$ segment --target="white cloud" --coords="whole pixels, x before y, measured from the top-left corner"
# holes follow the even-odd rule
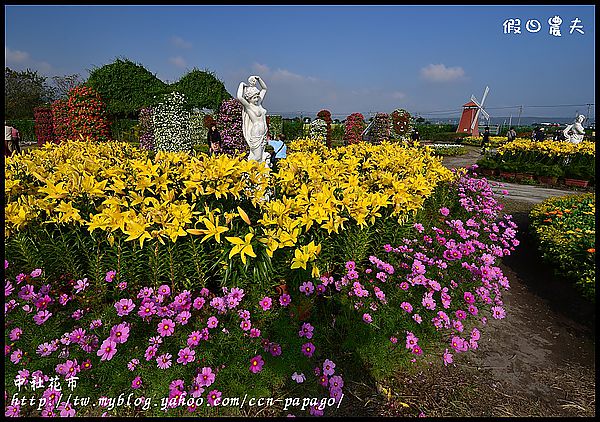
[[[435,82],[444,82],[456,80],[463,78],[465,74],[464,70],[460,67],[447,67],[443,64],[430,64],[426,67],[421,69],[421,74],[422,78]]]
[[[391,93],[391,97],[395,99],[402,99],[406,97],[406,94],[402,92],[398,91],[396,91]]]
[[[181,68],[185,68],[187,64],[186,60],[183,57],[179,56],[175,56],[177,57],[173,57],[169,58],[169,62],[175,66]]]
[[[30,59],[29,53],[17,50],[12,50],[5,46],[5,62],[7,65],[24,63]]]
[[[187,49],[191,48],[192,47],[192,43],[183,39],[180,37],[176,36],[172,36],[170,40],[173,45],[178,48]]]
[[[258,76],[270,74],[270,68],[266,65],[254,62],[252,66],[252,70],[258,74]]]

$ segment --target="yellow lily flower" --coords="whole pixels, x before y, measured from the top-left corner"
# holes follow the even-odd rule
[[[252,233],[248,233],[243,240],[238,237],[226,237],[227,240],[235,245],[233,249],[229,252],[229,258],[231,258],[235,255],[239,253],[241,259],[244,264],[246,264],[246,255],[253,257],[256,257],[251,244],[251,241],[254,235]]]

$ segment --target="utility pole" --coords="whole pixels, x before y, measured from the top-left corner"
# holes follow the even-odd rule
[[[593,104],[586,104],[588,107],[586,119],[589,123],[589,119],[590,109],[592,105]]]
[[[520,123],[521,115],[523,107],[522,104],[519,108],[519,112],[518,119],[517,127],[520,127]]]

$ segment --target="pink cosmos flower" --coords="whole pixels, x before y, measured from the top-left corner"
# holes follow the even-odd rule
[[[493,318],[498,319],[502,319],[504,318],[506,314],[504,309],[500,306],[495,306],[491,308]]]
[[[117,352],[116,343],[109,338],[106,338],[97,352],[97,356],[101,356],[101,361],[106,360],[111,360],[112,358],[116,353]]]
[[[136,376],[133,380],[131,386],[132,389],[137,389],[141,387],[142,385],[142,380],[140,376]]]
[[[422,317],[417,313],[412,316],[413,320],[419,324],[421,324],[422,320]]]
[[[163,337],[170,336],[174,333],[175,326],[174,322],[170,319],[164,319],[157,325],[158,334]]]
[[[261,333],[260,329],[254,327],[250,329],[250,334],[248,335],[252,338],[256,338],[260,337]]]
[[[193,305],[194,309],[200,310],[204,305],[205,303],[205,299],[202,297],[198,297],[193,301]]]
[[[412,313],[413,309],[412,305],[410,303],[406,302],[402,302],[400,306],[404,310],[408,313]]]
[[[9,263],[5,258],[5,269],[7,269],[9,265]]]
[[[42,270],[38,268],[39,269],[34,269],[31,273],[31,277],[34,278],[35,278],[41,275],[42,271]]]
[[[141,304],[138,313],[139,316],[143,318],[149,317],[155,314],[156,312],[156,307],[154,303],[150,301],[146,301]]]
[[[56,410],[60,410],[60,416],[63,417],[71,417],[75,416],[76,411],[72,407],[70,403],[68,403],[62,402]]]
[[[272,304],[272,299],[269,297],[264,297],[259,303],[260,306],[262,307],[263,311],[266,311],[270,309]]]
[[[114,306],[117,311],[117,315],[120,316],[125,316],[129,314],[135,307],[136,306],[131,299],[122,299],[117,302]]]
[[[107,282],[111,282],[113,281],[116,274],[116,272],[115,270],[111,270],[106,273],[105,280]]]
[[[198,345],[200,340],[200,332],[198,331],[193,331],[188,337],[187,341],[187,345],[190,347],[193,347]]]
[[[291,377],[291,378],[299,384],[304,382],[306,378],[304,374],[303,373],[299,374],[296,372],[294,372]]]
[[[396,344],[398,341],[397,337],[392,336],[391,338],[390,336],[390,341],[394,344]]]
[[[95,319],[97,320],[93,320],[90,324],[90,329],[92,330],[101,327],[103,325],[101,320],[99,319]]]
[[[199,386],[204,387],[209,387],[215,380],[215,375],[210,367],[203,367],[200,373],[196,376],[195,381]]]
[[[250,371],[253,373],[257,373],[261,371],[264,364],[264,362],[261,355],[258,355],[250,359]]]
[[[291,299],[290,295],[286,294],[282,294],[279,299],[279,304],[280,302],[281,306],[286,307],[291,303]]]
[[[370,314],[366,313],[364,313],[362,317],[363,321],[368,324],[372,322],[372,318]]]
[[[184,347],[186,348],[180,350],[179,349],[177,362],[186,365],[191,362],[195,361],[195,352],[194,350],[189,348],[190,347]]]
[[[134,358],[135,359],[133,359],[129,361],[127,366],[130,371],[134,371],[138,364],[139,364],[139,360]]]
[[[119,283],[117,287],[122,291],[126,289],[128,284],[126,281],[123,281]]]
[[[249,320],[242,320],[240,324],[240,328],[241,327],[243,331],[247,331],[251,329],[251,321]]]
[[[75,291],[75,293],[79,293],[83,291],[88,287],[89,287],[89,283],[87,282],[87,278],[85,278],[81,280],[77,280],[75,286],[74,285]]]
[[[160,286],[157,291],[158,293],[159,294],[163,296],[169,296],[171,292],[170,288],[168,285],[164,284]]]
[[[222,393],[216,389],[209,392],[207,397],[207,401],[210,406],[214,406],[219,404]]]
[[[155,355],[158,349],[158,346],[154,345],[150,345],[152,346],[148,346],[145,352],[145,357],[146,361],[149,361],[154,358]]]
[[[19,340],[22,333],[22,329],[18,327],[10,331],[9,337],[11,341],[15,341]]]
[[[21,360],[23,356],[23,353],[21,349],[16,349],[18,350],[13,351],[10,358],[11,362],[15,363],[13,364],[18,364]]]
[[[116,343],[125,343],[129,336],[130,331],[129,327],[127,323],[121,323],[112,327],[110,333],[110,339]]]
[[[212,316],[208,318],[207,323],[208,328],[213,328],[217,327],[219,321],[218,320],[215,316]]]
[[[6,407],[5,416],[8,417],[19,417],[20,415],[20,406],[17,402],[13,405],[9,405]],[[6,265],[5,263],[5,267],[6,269]]]
[[[448,208],[444,207],[443,207],[439,209],[439,212],[444,216],[448,216],[450,212]]]
[[[171,362],[172,355],[168,353],[166,353],[161,355],[156,358],[158,368],[163,369],[168,369],[172,364],[172,360]]]
[[[179,313],[176,318],[176,321],[182,325],[186,325],[188,323],[191,316],[191,313],[188,311],[183,311]]]
[[[314,345],[310,342],[309,342],[302,345],[302,353],[306,356],[310,358],[314,353],[315,349]]]
[[[476,341],[480,339],[480,333],[478,329],[474,327],[471,332],[471,339],[475,340]]]
[[[341,389],[344,385],[343,379],[341,376],[337,375],[333,376],[329,379],[329,385],[331,389]]]

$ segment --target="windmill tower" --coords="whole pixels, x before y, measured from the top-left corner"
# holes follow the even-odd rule
[[[472,95],[471,97],[471,101],[463,105],[463,112],[457,129],[457,133],[467,133],[475,137],[479,136],[478,124],[478,120],[480,112],[483,114],[489,124],[490,115],[483,109],[484,102],[489,91],[489,87],[486,86],[482,99],[481,104],[478,103],[476,98]]]

